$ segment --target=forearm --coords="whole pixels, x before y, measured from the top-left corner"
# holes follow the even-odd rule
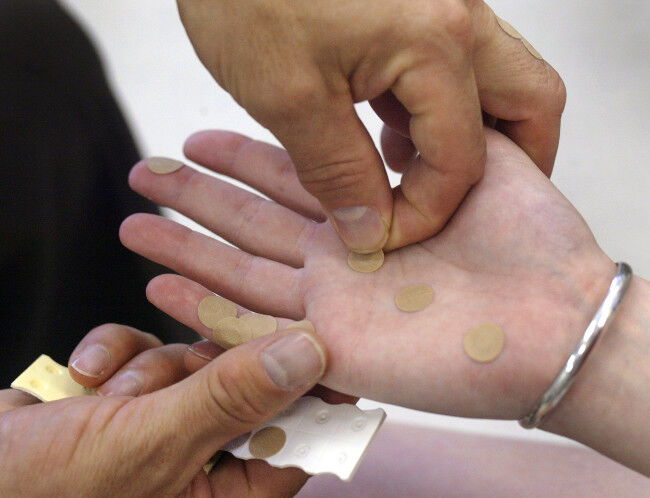
[[[650,283],[635,276],[612,322],[584,365],[566,396],[542,426],[544,430],[556,433],[581,442],[606,455],[646,475],[650,475],[650,432],[647,426],[647,419],[650,412]]]

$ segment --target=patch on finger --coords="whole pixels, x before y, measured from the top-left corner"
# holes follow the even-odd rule
[[[215,329],[221,320],[228,317],[237,317],[237,308],[234,303],[226,299],[216,295],[209,295],[201,300],[198,305],[198,317],[202,324],[211,329]]]
[[[146,162],[148,169],[154,173],[162,175],[172,173],[180,169],[184,164],[179,161],[167,158],[161,157],[152,157],[148,158]]]
[[[525,47],[533,56],[539,60],[543,60],[542,56],[513,26],[503,19],[499,17],[497,17],[498,24],[503,30],[507,34],[513,38],[521,41]]]

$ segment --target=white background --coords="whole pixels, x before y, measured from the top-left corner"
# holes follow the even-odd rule
[[[650,3],[646,0],[593,0],[589,2],[571,2],[564,0],[493,0],[490,4],[497,13],[516,27],[562,75],[568,89],[568,101],[563,121],[562,138],[553,177],[555,183],[584,216],[602,247],[612,259],[629,261],[637,274],[650,278],[650,171],[648,158],[650,134],[650,28]],[[114,89],[144,154],[182,158],[183,139],[195,130],[210,128],[230,129],[260,139],[277,143],[269,132],[258,125],[222,90],[213,82],[196,57],[178,19],[175,1],[169,0],[61,0],[87,27],[100,49]],[[512,422],[472,421],[419,413],[388,406],[390,419],[473,431],[499,433],[507,436],[560,440],[538,431],[525,431]],[[374,138],[378,138],[380,124],[367,105],[359,105],[359,111]],[[363,401],[364,408],[375,404]]]

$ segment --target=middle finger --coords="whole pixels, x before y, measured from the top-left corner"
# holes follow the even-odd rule
[[[147,159],[133,167],[128,180],[132,189],[156,203],[173,209],[187,216],[245,251],[296,267],[301,267],[304,261],[301,240],[313,228],[314,222],[272,201],[269,201],[250,192],[186,166],[171,174],[161,175],[153,173],[146,165]]]

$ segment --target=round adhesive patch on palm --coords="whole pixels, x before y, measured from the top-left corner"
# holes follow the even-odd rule
[[[239,320],[245,323],[250,327],[252,334],[252,339],[254,339],[277,332],[277,321],[273,316],[255,313],[249,313],[241,316]]]
[[[226,299],[216,295],[209,295],[202,299],[198,306],[198,317],[202,324],[211,329],[215,329],[220,320],[227,317],[237,317],[237,308],[234,303]]]
[[[249,451],[254,458],[267,458],[276,454],[283,448],[286,442],[286,434],[283,429],[275,426],[269,426],[260,430],[253,435],[249,442]]]
[[[502,351],[504,343],[504,335],[500,328],[496,325],[491,323],[484,323],[471,328],[466,334],[463,340],[464,349],[469,357],[478,362],[490,362],[496,359]]]
[[[311,331],[311,332],[315,332],[315,328],[312,322],[308,320],[302,320],[293,323],[287,326],[285,330],[298,328]]]
[[[348,266],[355,271],[363,273],[370,273],[379,269],[384,264],[384,254],[382,249],[375,252],[367,254],[361,254],[350,251],[348,255]]]
[[[185,165],[182,162],[168,158],[162,157],[152,157],[147,159],[147,167],[154,173],[163,175],[173,173]]]
[[[497,18],[498,23],[505,33],[506,33],[510,36],[521,41],[524,45],[527,50],[536,58],[540,60],[544,60],[543,59],[542,55],[533,47],[531,43],[527,40],[510,24],[506,21],[498,17]]]
[[[214,340],[217,344],[225,349],[229,349],[238,345],[242,344],[251,340],[253,336],[252,331],[249,325],[238,318],[232,316],[221,319],[213,331],[213,336]]]
[[[395,303],[398,309],[407,312],[414,312],[422,310],[432,302],[434,295],[433,289],[428,284],[416,284],[401,289],[395,296]]]

